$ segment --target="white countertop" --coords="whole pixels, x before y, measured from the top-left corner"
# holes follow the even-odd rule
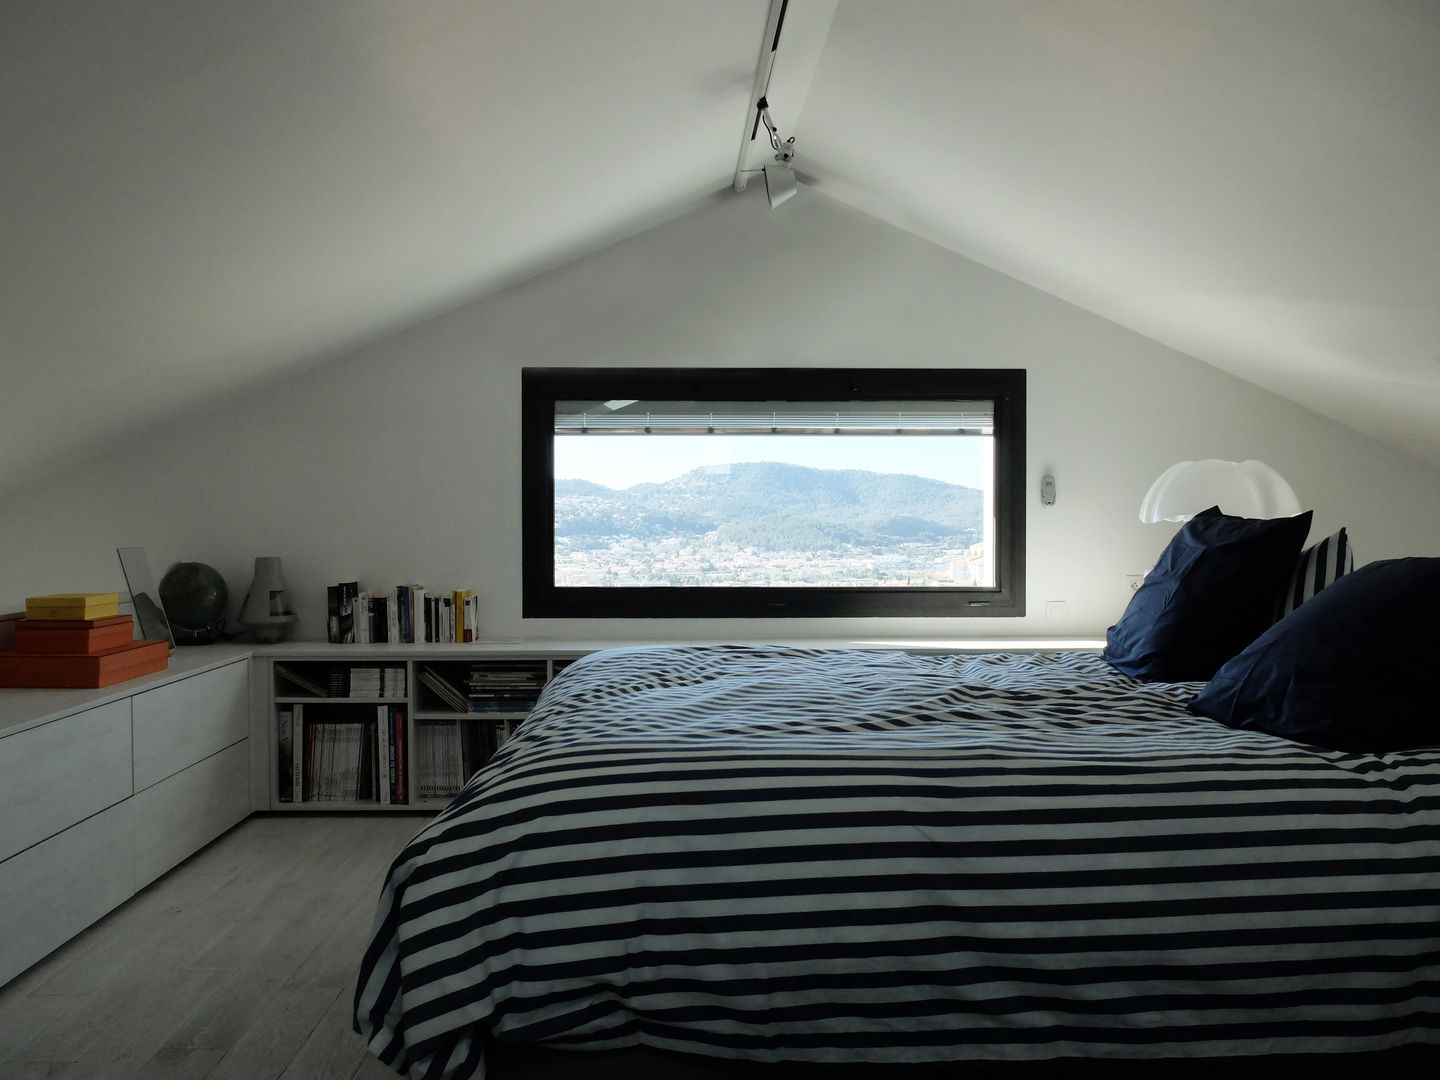
[[[98,689],[0,688],[0,737],[249,657],[363,661],[401,661],[421,656],[458,659],[481,655],[552,657],[561,658],[630,645],[674,645],[735,644],[740,638],[711,639],[669,638],[649,640],[514,639],[486,640],[464,644],[427,643],[342,645],[315,641],[286,642],[272,645],[222,644],[177,647],[171,651],[168,669]],[[925,652],[1098,651],[1104,647],[1104,639],[990,637],[986,638],[762,639],[753,643],[809,648],[896,650]]]
[[[150,688],[247,658],[252,654],[254,646],[247,644],[213,644],[201,646],[176,647],[171,651],[167,669],[104,687],[92,689],[23,688],[0,688],[0,737],[76,712],[130,696]]]
[[[377,660],[402,660],[419,655],[454,658],[485,654],[567,657],[612,648],[635,646],[677,646],[748,643],[819,649],[858,649],[978,653],[1020,651],[1098,651],[1106,645],[1103,638],[1030,638],[1008,637],[966,638],[763,638],[748,639],[732,638],[671,638],[611,640],[559,639],[488,639],[466,644],[434,643],[398,644],[337,644],[314,641],[300,641],[250,647],[258,658]]]

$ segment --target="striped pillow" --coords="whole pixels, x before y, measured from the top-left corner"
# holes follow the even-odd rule
[[[1335,533],[1304,551],[1301,555],[1280,606],[1278,617],[1283,617],[1340,577],[1354,570],[1353,552],[1349,544],[1346,530],[1343,526]]]

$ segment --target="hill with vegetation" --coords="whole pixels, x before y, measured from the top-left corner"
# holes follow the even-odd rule
[[[707,536],[719,542],[766,551],[820,551],[848,547],[884,548],[908,542],[968,544],[979,536],[984,497],[978,489],[910,475],[856,470],[831,470],[779,463],[738,463],[723,471],[701,468],[661,483],[642,483],[620,491],[582,480],[556,480],[556,537],[582,548],[619,536],[657,540]]]

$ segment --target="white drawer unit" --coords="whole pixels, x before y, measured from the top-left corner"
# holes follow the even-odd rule
[[[248,737],[248,664],[240,663],[180,680],[133,696],[134,790],[139,792],[182,769]]]
[[[135,882],[139,890],[250,814],[247,745],[238,742],[143,790],[131,800]]]
[[[0,820],[0,984],[7,982],[250,813],[249,651],[222,646],[175,651],[168,670],[100,690],[0,690],[0,790],[6,791],[8,809]]]
[[[128,799],[76,824],[0,863],[0,910],[5,911],[4,928],[0,933],[0,985],[22,972],[132,896],[136,887],[130,844],[130,805]]]
[[[131,703],[127,698],[63,717],[0,740],[0,791],[5,792],[6,810],[0,817],[0,861],[10,857],[80,821],[129,797],[132,793],[131,746]]]

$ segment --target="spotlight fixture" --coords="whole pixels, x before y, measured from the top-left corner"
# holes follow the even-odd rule
[[[796,194],[798,187],[794,172],[786,165],[777,163],[763,166],[768,201],[772,210]]]
[[[757,103],[758,120],[764,125],[775,153],[774,163],[766,164],[763,168],[769,205],[773,209],[795,195],[797,190],[797,181],[791,165],[795,152],[793,135],[782,144],[778,130],[771,117],[767,99],[762,96]]]
[[[775,150],[775,161],[765,166],[765,193],[770,201],[771,210],[796,193],[795,172],[791,166],[791,161],[795,160],[795,134],[780,144],[780,131],[770,119],[770,104],[764,97],[755,103],[756,111],[770,136],[770,144]]]
[[[782,142],[778,129],[771,116],[767,98],[779,48],[789,0],[770,0],[761,50],[749,99],[753,107],[746,119],[733,185],[736,193],[744,192],[751,177],[760,174],[764,176],[769,204],[772,209],[789,200],[797,192],[797,178],[791,166],[794,156],[794,135]],[[774,152],[774,160],[757,167],[753,161],[755,146],[763,122]],[[802,85],[792,77],[791,85]]]

